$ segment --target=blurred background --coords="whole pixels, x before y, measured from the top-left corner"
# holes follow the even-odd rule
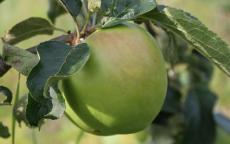
[[[151,143],[152,141],[151,137],[148,133],[149,129],[144,132],[136,134],[111,136],[107,137],[99,137],[85,133],[82,135],[81,131],[71,123],[68,119],[63,116],[61,119],[53,121],[47,121],[45,125],[40,130],[36,129],[33,130],[28,128],[22,124],[20,129],[17,125],[16,132],[16,144],[30,144],[36,141],[39,144],[45,143],[46,144],[75,144],[78,137],[81,136],[81,144],[128,144]],[[191,13],[198,18],[213,31],[217,33],[222,38],[230,45],[230,0],[158,0],[158,4],[163,4],[179,8]],[[6,0],[0,4],[0,36],[3,36],[5,32],[18,22],[31,17],[42,17],[47,18],[48,5],[47,0],[39,0],[35,1],[29,0]],[[230,78],[223,73],[219,69],[215,68],[214,76],[210,85],[212,90],[217,94],[219,98],[216,106],[215,111],[220,111],[230,118]],[[11,70],[2,78],[0,78],[0,85],[4,85],[11,89],[15,93],[17,77],[16,71]],[[9,126],[11,125],[11,115],[12,107],[8,106],[0,107],[0,121]],[[70,17],[63,15],[57,19],[56,26],[64,28],[70,31],[73,27],[73,23]],[[20,48],[27,48],[50,38],[49,36],[40,36],[19,44]],[[216,144],[225,144],[230,143],[230,135],[226,133],[220,128],[218,128],[218,134]],[[22,95],[27,92],[25,85],[25,77],[22,78],[20,93]],[[12,140],[8,139],[0,139],[0,144],[10,144]],[[154,143],[158,144],[170,144],[170,141],[164,140]],[[57,31],[55,35],[59,34]],[[0,47],[2,47],[1,42]]]

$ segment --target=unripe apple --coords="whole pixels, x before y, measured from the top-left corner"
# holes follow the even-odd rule
[[[75,122],[79,127],[88,132],[98,135],[103,135],[124,134],[133,133],[144,129],[154,120],[161,108],[165,97],[167,85],[167,76],[163,57],[153,37],[144,29],[134,24],[129,23],[111,28],[97,30],[84,41],[89,45],[91,54],[90,58],[84,67],[70,78],[63,80],[63,92],[68,103],[66,112]]]

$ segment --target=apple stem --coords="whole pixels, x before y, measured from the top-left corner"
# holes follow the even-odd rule
[[[20,79],[21,75],[22,74],[18,73],[18,78],[16,90],[14,101],[14,107],[19,98],[20,90]],[[12,129],[11,127],[12,131],[12,140],[11,138],[12,142],[10,143],[15,144],[15,135],[16,121],[14,114],[13,112],[12,114]]]
[[[75,40],[73,44],[75,45],[80,43],[80,37],[81,37],[78,23],[76,18],[73,18],[75,23],[75,28],[76,32],[75,33],[74,40]]]
[[[81,34],[84,34],[86,31],[90,18],[91,14],[90,16],[90,13],[89,13],[86,18],[86,21],[81,31]]]

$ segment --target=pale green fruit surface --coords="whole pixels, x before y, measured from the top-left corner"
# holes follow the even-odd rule
[[[98,30],[86,39],[86,43],[89,45],[91,54],[89,61],[86,64],[81,70],[71,77],[63,81],[63,91],[69,106],[67,104],[67,114],[76,122],[79,127],[88,132],[99,135],[108,135],[133,133],[141,130],[147,127],[157,115],[161,108],[165,97],[167,85],[167,78],[165,66],[162,54],[155,41],[145,30],[134,24],[126,24],[128,25],[118,26],[113,28]]]

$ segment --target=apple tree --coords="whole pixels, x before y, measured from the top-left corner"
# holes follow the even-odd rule
[[[19,123],[23,122],[29,127],[41,127],[48,119],[55,120],[65,115],[77,126],[87,132],[99,135],[129,134],[151,127],[152,138],[156,140],[163,135],[169,135],[175,143],[188,144],[214,144],[217,124],[229,130],[226,125],[230,121],[220,114],[212,114],[217,98],[216,94],[208,87],[213,75],[213,70],[215,66],[222,70],[224,74],[230,76],[230,48],[225,42],[195,17],[189,13],[179,9],[164,5],[158,5],[155,0],[48,0],[49,10],[47,14],[49,19],[32,16],[14,25],[1,39],[5,46],[1,49],[0,64],[0,76],[3,77],[12,68],[18,71],[17,93],[13,93],[1,83],[0,91],[5,97],[0,106],[12,106],[13,125],[11,133],[7,127],[0,121],[0,137],[5,138],[12,136],[12,143],[14,143],[16,121]],[[50,35],[50,39],[26,49],[19,48],[17,44],[37,35]],[[75,26],[72,31],[56,27],[55,22],[58,17],[64,14],[70,15]],[[23,96],[19,96],[20,80],[21,74],[27,78],[26,86],[29,92]],[[64,33],[57,37],[52,37],[55,30]],[[181,65],[185,66],[180,69]]]

